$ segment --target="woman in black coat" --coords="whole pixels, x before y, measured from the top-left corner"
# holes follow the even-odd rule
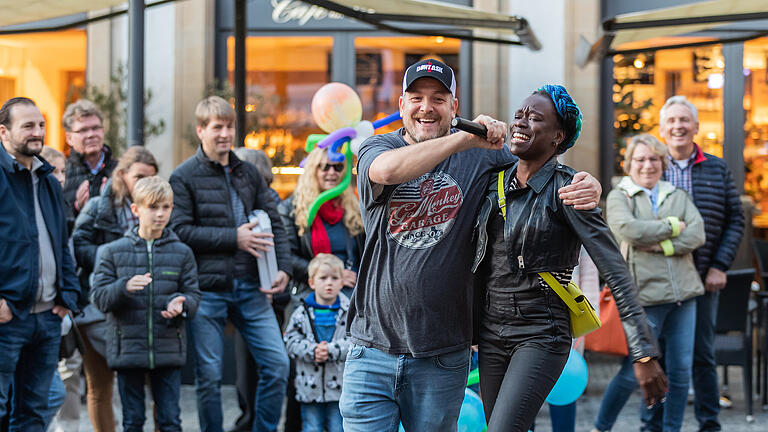
[[[488,194],[477,218],[477,252],[473,270],[478,273],[484,292],[477,304],[481,315],[478,326],[480,386],[489,432],[527,431],[564,367],[571,348],[571,324],[568,308],[547,282],[547,272],[563,286],[567,286],[577,262],[582,242],[611,288],[623,322],[632,359],[648,403],[652,404],[661,400],[666,390],[666,380],[655,358],[659,353],[638,300],[633,280],[612,235],[598,209],[580,210],[564,205],[558,195],[558,189],[571,183],[575,170],[557,162],[557,155],[563,153],[575,143],[581,128],[581,112],[564,87],[548,85],[537,91],[523,101],[510,125],[510,149],[519,161],[492,179]]]

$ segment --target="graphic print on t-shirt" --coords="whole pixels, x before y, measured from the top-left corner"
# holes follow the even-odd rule
[[[418,178],[399,185],[392,194],[389,201],[388,234],[402,246],[413,249],[423,249],[432,247],[441,241],[451,229],[463,201],[463,194],[456,180],[448,174],[441,171],[436,173],[428,173]]]

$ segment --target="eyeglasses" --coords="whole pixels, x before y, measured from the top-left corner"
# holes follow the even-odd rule
[[[653,164],[658,164],[662,162],[662,159],[659,157],[649,157],[647,158],[641,157],[637,158],[632,158],[632,161],[637,164],[640,165],[644,164],[647,161]]]
[[[325,164],[320,167],[320,168],[323,172],[327,172],[329,169],[333,168],[336,172],[341,173],[344,169],[346,164],[342,163],[334,163],[332,164]]]
[[[103,130],[103,126],[99,125],[99,126],[88,127],[77,130],[72,131],[72,133],[79,134],[86,134],[90,132],[98,132],[102,130]]]

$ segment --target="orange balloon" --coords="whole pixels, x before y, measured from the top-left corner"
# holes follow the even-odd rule
[[[345,127],[353,127],[359,123],[362,117],[362,104],[359,97],[353,88],[343,83],[333,82],[321,87],[314,95],[311,104],[311,110],[314,120],[321,129],[327,133]]]

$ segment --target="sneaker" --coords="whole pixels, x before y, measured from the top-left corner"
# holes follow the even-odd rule
[[[721,395],[719,399],[719,403],[720,407],[728,409],[732,408],[733,403],[732,402],[729,395],[724,394],[722,395]]]

